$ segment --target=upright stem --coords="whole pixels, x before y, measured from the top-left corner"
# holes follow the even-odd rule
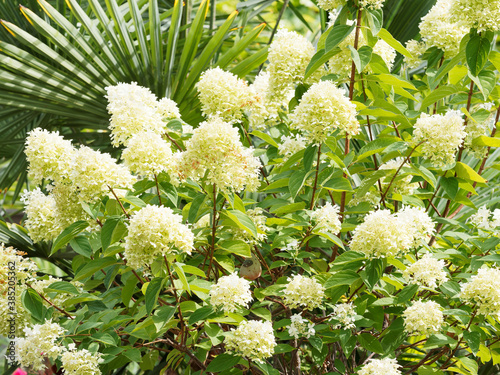
[[[315,195],[317,189],[317,185],[319,169],[320,165],[321,147],[322,146],[320,143],[318,150],[317,161],[315,177],[312,194],[310,206],[310,210],[314,209]]]
[[[159,204],[160,206],[164,205],[162,203],[161,195],[158,182],[157,176],[158,175],[154,174],[154,177],[156,185],[157,192],[159,200]]]
[[[217,208],[216,204],[217,192],[217,188],[215,182],[213,185],[213,210],[212,231],[212,235],[210,252],[209,267],[207,274],[208,278],[210,275],[210,273],[212,269],[214,253],[215,251],[215,238],[217,222]],[[217,272],[215,272],[216,280],[217,278]]]
[[[288,5],[289,1],[290,0],[285,0],[283,5],[278,16],[278,18],[271,34],[268,44],[271,44],[273,40],[275,34],[277,30],[282,17]]]
[[[112,188],[108,185],[108,187],[111,192],[119,204],[122,210],[128,219],[130,219],[130,216],[125,209],[123,205],[117,196]]]
[[[186,327],[182,313],[180,305],[180,303],[174,283],[173,275],[172,274],[169,266],[169,262],[164,254],[164,259],[167,269],[172,286],[174,294],[174,295],[178,309],[179,317],[181,325],[181,330],[180,334],[181,338],[181,345],[184,345],[183,334]]]
[[[470,89],[468,95],[467,105],[466,107],[468,113],[470,111],[472,95],[473,93],[474,83],[475,82],[471,80]],[[459,150],[458,156],[457,157],[457,161],[460,161],[461,159],[464,148],[464,146],[462,145]],[[464,126],[466,127],[468,122],[468,116],[466,115],[464,122]]]
[[[355,77],[356,67],[353,59],[352,63],[349,90],[349,98],[351,102],[353,100],[354,90]],[[356,28],[354,45],[354,49],[358,49],[359,38],[361,23],[362,9],[358,9]],[[347,192],[343,191],[341,197],[341,205],[340,209],[341,215],[341,222],[343,222],[345,215],[346,193]],[[346,131],[345,144],[344,154],[345,156],[349,153],[350,145],[350,140]],[[344,179],[347,175],[344,171],[343,175]]]

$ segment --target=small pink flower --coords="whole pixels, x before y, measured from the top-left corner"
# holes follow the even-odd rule
[[[26,372],[20,368],[17,368],[13,373],[12,375],[27,375],[27,372]]]

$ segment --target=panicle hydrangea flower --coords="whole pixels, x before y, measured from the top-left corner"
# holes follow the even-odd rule
[[[55,200],[57,211],[57,216],[56,218],[61,228],[65,228],[77,221],[82,220],[88,221],[92,228],[96,226],[95,220],[85,211],[80,203],[78,192],[75,189],[71,184],[58,184],[52,188],[51,195]]]
[[[472,28],[476,28],[478,32],[488,31],[498,31],[500,28],[500,24],[498,21],[500,18],[500,0],[453,0],[451,6],[450,11],[452,18],[468,29]]]
[[[88,147],[82,146],[78,151],[75,161],[72,176],[73,184],[78,193],[79,200],[82,202],[92,202],[97,200],[104,195],[109,194],[109,189],[121,188],[122,189],[131,189],[136,179],[124,165],[117,164],[116,160],[108,154],[95,151]]]
[[[497,315],[500,319],[500,269],[496,268],[488,268],[484,266],[478,270],[478,274],[471,277],[471,280],[463,285],[459,294],[459,298],[471,304],[477,304],[479,314],[488,315],[488,314]]]
[[[258,362],[263,362],[263,360],[273,355],[276,342],[271,322],[268,321],[264,322],[252,320],[250,321],[242,321],[236,329],[232,329],[224,341],[227,350],[231,352],[235,352]]]
[[[484,230],[490,230],[495,228],[497,226],[490,219],[492,212],[484,206],[483,206],[478,209],[476,213],[472,215],[469,219],[469,221],[472,225]]]
[[[385,0],[360,0],[359,3],[360,4],[362,8],[367,8],[372,10],[377,9],[381,9]]]
[[[300,244],[298,240],[294,239],[293,239],[282,248],[280,249],[283,251],[293,252],[297,252]]]
[[[252,299],[250,288],[250,282],[243,278],[239,277],[235,272],[227,276],[222,276],[214,286],[213,284],[209,293],[210,297],[210,303],[214,306],[221,306],[225,312],[234,312],[239,307],[246,307]]]
[[[491,226],[492,228],[496,228],[496,227],[500,226],[500,209],[495,209],[492,214]]]
[[[63,374],[68,375],[100,375],[101,373],[98,365],[104,361],[101,357],[101,353],[92,353],[85,349],[77,350],[73,347],[63,353],[61,357],[63,372]]]
[[[246,82],[230,72],[226,72],[219,67],[207,70],[202,75],[196,86],[199,93],[199,97],[202,107],[203,114],[209,118],[217,117],[229,122],[240,120],[242,118],[244,109],[252,104],[254,100],[252,92]]]
[[[331,319],[339,322],[332,328],[337,329],[343,327],[346,329],[356,328],[354,324],[356,313],[352,304],[353,303],[342,303],[334,306],[333,311],[331,315]]]
[[[285,327],[289,330],[288,331],[289,335],[297,339],[302,336],[308,338],[315,335],[314,324],[304,318],[299,314],[295,314],[290,317],[291,323],[290,325]]]
[[[68,299],[72,297],[72,294],[68,293],[61,292],[57,292],[56,296],[52,297],[45,289],[49,288],[50,285],[56,282],[63,281],[62,279],[55,277],[55,278],[51,276],[47,279],[37,280],[31,283],[31,287],[40,295],[44,296],[48,300],[58,307],[62,306],[64,302]],[[71,281],[70,283],[76,287],[79,292],[83,292],[83,284],[77,281]],[[56,309],[55,314],[60,313]]]
[[[269,48],[268,58],[269,62],[267,69],[269,73],[269,83],[271,92],[281,95],[289,90],[295,81],[302,81],[306,68],[315,52],[315,50],[311,42],[296,32],[283,29],[279,29],[275,38]]]
[[[377,210],[369,213],[365,218],[364,222],[358,225],[353,232],[353,237],[350,243],[351,250],[362,253],[368,258],[381,258],[393,256],[397,256],[408,251],[412,247],[414,239],[411,228],[403,228],[401,220],[396,216],[391,214],[389,210]]]
[[[407,282],[410,282],[422,286],[433,288],[437,288],[442,283],[448,281],[447,273],[442,269],[446,266],[444,260],[437,260],[429,253],[427,253],[417,261],[406,268],[403,272],[403,276]]]
[[[30,237],[34,242],[47,241],[52,240],[58,236],[64,228],[60,226],[60,223],[58,219],[58,211],[56,201],[52,195],[45,195],[38,187],[31,192],[25,191],[20,200],[25,204],[25,211],[27,218],[24,223]]]
[[[178,107],[176,102],[168,98],[162,98],[162,99],[158,101],[157,108],[158,113],[164,118],[168,120],[176,119],[180,119],[181,115]]]
[[[244,147],[239,138],[238,130],[220,119],[215,118],[209,121],[201,123],[199,127],[195,129],[192,138],[186,142],[186,151],[180,154],[179,168],[182,179],[191,178],[195,180],[201,180],[207,172],[207,183],[216,184],[219,189],[240,192],[246,186],[247,191],[253,191],[259,186],[259,169],[261,165],[259,159],[253,156],[253,149]]]
[[[396,179],[392,182],[391,187],[392,191],[396,194],[407,195],[412,195],[418,188],[418,183],[411,183],[412,178],[411,174],[400,179]],[[396,172],[405,161],[405,159],[401,157],[397,157],[381,165],[379,169],[386,170],[392,169]],[[394,174],[390,174],[381,185],[382,185],[383,191],[385,191],[391,180]]]
[[[380,203],[381,196],[379,191],[376,189],[370,189],[366,194],[360,197],[356,197],[356,193],[350,201],[349,200],[348,206],[353,207],[361,203],[367,203],[372,207],[376,208],[379,207]]]
[[[427,49],[425,42],[421,41],[417,41],[412,39],[412,40],[407,41],[405,46],[408,51],[413,56],[410,58],[404,55],[404,61],[410,69],[414,69],[419,67],[422,63],[421,57]]]
[[[468,29],[460,25],[456,22],[451,22],[451,17],[450,10],[453,0],[439,0],[422,19],[419,25],[420,33],[422,38],[426,43],[428,47],[437,47],[443,51],[446,58],[455,56],[459,51],[460,46],[460,42],[464,36],[468,33]]]
[[[41,325],[37,324],[30,328],[28,327],[24,328],[25,338],[18,338],[16,345],[16,352],[21,366],[25,368],[31,367],[35,371],[43,371],[46,367],[44,363],[44,358],[56,359],[62,350],[62,347],[55,342],[64,334],[65,330],[58,324],[49,320]]]
[[[293,278],[287,278],[288,282],[283,292],[284,294],[284,304],[291,308],[297,308],[301,306],[305,309],[311,310],[322,305],[322,300],[325,295],[324,291],[325,291],[324,287],[315,280],[316,279],[306,277],[298,274],[293,276]]]
[[[326,139],[328,135],[336,129],[344,131],[350,136],[358,134],[360,130],[360,126],[356,117],[357,113],[355,105],[344,95],[344,91],[336,87],[334,83],[330,81],[322,81],[311,86],[303,96],[300,103],[294,110],[290,117],[292,121],[292,127],[305,133],[306,137],[312,142],[321,143]]]
[[[122,152],[122,157],[126,166],[133,172],[143,177],[154,180],[154,176],[164,172],[168,173],[171,179],[176,179],[177,161],[173,156],[170,145],[157,134],[152,132],[144,132],[136,134],[130,138],[127,148]]]
[[[182,224],[182,215],[174,214],[171,208],[148,205],[131,217],[128,227],[128,234],[125,239],[125,257],[131,267],[140,267],[151,264],[159,255],[164,255],[172,252],[176,250],[190,254],[193,247],[194,238],[193,234],[187,225]]]
[[[352,61],[351,51],[347,46],[354,46],[355,42],[355,28],[339,45],[341,52],[333,56],[328,62],[329,73],[338,74],[342,78],[349,77],[351,73]],[[396,51],[384,41],[379,39],[373,47],[373,53],[379,55],[385,63],[390,71],[391,70],[396,57]],[[358,49],[366,45],[368,45],[362,33],[359,33],[358,38]],[[371,70],[368,66],[364,68],[364,72],[370,72]]]
[[[318,0],[317,3],[318,7],[326,11],[329,11],[337,9],[337,8],[346,4],[346,0]]]
[[[293,135],[287,136],[281,136],[281,144],[278,145],[278,150],[280,154],[284,156],[284,159],[287,159],[291,156],[300,151],[306,148],[306,139],[297,133],[294,137]]]
[[[417,247],[422,241],[426,243],[434,232],[435,224],[432,219],[422,207],[416,207],[406,206],[395,215],[400,222],[400,227],[403,226],[405,230],[409,232],[413,238],[413,247]]]
[[[315,210],[312,214],[312,219],[316,221],[317,228],[326,230],[331,233],[336,234],[340,232],[341,228],[341,223],[339,217],[339,212],[340,208],[336,205],[332,206],[328,201],[324,206]]]
[[[360,375],[400,375],[402,374],[399,369],[401,366],[397,363],[396,359],[385,358],[381,359],[372,359],[368,364],[364,365],[358,373]]]
[[[424,157],[430,159],[434,166],[441,167],[454,161],[455,154],[463,142],[466,135],[461,112],[457,111],[450,111],[443,115],[437,114],[433,115],[429,115],[425,113],[421,114],[414,127],[414,139],[415,143],[423,142],[421,146],[421,150]]]
[[[475,121],[468,121],[465,130],[467,134],[466,138],[464,140],[464,144],[467,149],[474,154],[474,156],[478,158],[482,158],[486,155],[488,148],[481,145],[473,144],[473,140],[478,137],[485,135],[489,136],[489,132],[494,125],[495,121],[495,117],[491,111],[491,110],[495,103],[488,103],[480,104],[474,108],[478,111],[485,111],[490,112],[489,116],[484,120],[479,122]]]
[[[58,131],[52,132],[40,128],[36,128],[29,132],[26,141],[25,154],[29,164],[28,168],[29,176],[32,180],[33,184],[40,184],[43,179],[60,182],[68,178],[71,172],[73,159],[76,151],[69,140],[65,140],[62,136],[60,136]]]
[[[166,104],[163,103],[159,112],[158,107],[157,97],[147,88],[138,86],[136,82],[129,83],[120,83],[114,86],[106,87],[108,103],[107,109],[111,116],[110,124],[112,143],[117,148],[120,144],[127,145],[129,138],[139,132],[148,131],[152,131],[156,133],[161,133],[165,125],[162,119],[162,112],[165,112]]]
[[[429,336],[429,335],[439,333],[444,322],[443,314],[441,306],[437,303],[433,301],[421,302],[423,301],[417,301],[405,310],[403,314],[405,326],[405,330],[410,334],[424,335]]]

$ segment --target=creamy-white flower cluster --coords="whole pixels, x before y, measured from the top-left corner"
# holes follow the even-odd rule
[[[177,174],[177,160],[173,154],[169,143],[162,139],[161,136],[153,132],[143,132],[133,135],[129,140],[127,148],[122,152],[122,157],[126,166],[133,172],[143,177],[152,179],[160,173],[165,172],[174,180]]]
[[[345,5],[346,1],[347,0],[318,0],[317,3],[318,7],[326,11],[329,11],[334,10],[339,7]]]
[[[110,124],[112,143],[116,147],[121,144],[127,145],[130,138],[134,135],[141,132],[150,131],[160,135],[166,125],[163,121],[163,117],[170,119],[179,117],[179,111],[175,102],[168,99],[163,99],[158,102],[157,97],[147,88],[138,86],[136,82],[129,83],[120,83],[114,86],[106,87],[108,103],[107,109],[111,116]]]
[[[421,146],[421,151],[424,157],[428,158],[436,167],[441,167],[454,161],[455,154],[462,144],[466,134],[461,112],[457,111],[450,111],[443,115],[438,114],[430,115],[424,113],[418,118],[414,128],[414,140],[416,144],[423,142]]]
[[[29,235],[34,242],[38,242],[43,240],[47,241],[52,240],[58,236],[63,229],[59,220],[58,219],[58,209],[56,201],[52,195],[45,195],[38,187],[30,192],[27,191],[22,195],[21,200],[25,205],[25,211],[27,218],[24,223],[25,226],[29,233]]]
[[[37,265],[29,258],[24,257],[25,253],[20,252],[13,247],[6,247],[4,244],[0,243],[0,296],[6,295],[9,284],[8,282],[9,278],[9,272],[14,272],[18,283],[22,285],[28,280],[36,276],[36,272],[38,269]]]
[[[403,316],[405,325],[405,330],[410,334],[424,335],[429,336],[429,335],[439,333],[444,322],[443,314],[441,306],[437,303],[433,301],[428,301],[424,302],[420,301],[416,301],[403,312]]]
[[[16,345],[16,352],[21,366],[26,368],[30,367],[35,371],[43,371],[46,367],[44,363],[45,358],[55,359],[62,353],[62,347],[58,344],[56,342],[63,334],[65,330],[60,325],[50,320],[41,325],[37,324],[30,328],[28,327],[24,328],[25,338],[18,338]]]
[[[315,331],[314,324],[304,318],[299,314],[295,314],[290,317],[291,323],[289,326],[285,326],[288,330],[289,335],[297,339],[300,337],[304,337],[308,338],[315,335]]]
[[[340,208],[336,205],[332,205],[331,203],[327,202],[324,206],[313,211],[311,217],[316,223],[316,228],[321,230],[322,229],[334,234],[340,233],[341,228],[341,223],[339,218],[339,214]]]
[[[350,244],[351,250],[363,253],[369,258],[380,258],[392,256],[397,256],[405,253],[412,248],[418,246],[421,240],[425,240],[434,231],[434,226],[431,218],[423,210],[416,208],[407,207],[395,214],[391,214],[389,210],[379,210],[370,212],[365,218],[364,222],[358,225],[353,232],[353,237]]]
[[[131,267],[140,267],[149,265],[160,255],[164,255],[177,251],[184,252],[190,254],[193,247],[194,240],[194,236],[188,226],[182,223],[182,216],[174,213],[171,208],[148,205],[131,217],[128,227],[128,233],[125,239],[125,257]]]
[[[294,137],[293,135],[287,136],[281,136],[281,144],[278,145],[278,150],[280,154],[284,156],[284,159],[287,159],[291,156],[300,151],[306,148],[306,139],[297,133]]]
[[[355,321],[356,313],[352,303],[343,303],[335,305],[333,309],[333,313],[331,315],[331,319],[339,322],[332,328],[337,329],[342,327],[348,329],[355,328],[354,321]]]
[[[192,138],[186,142],[186,151],[180,154],[179,168],[182,179],[191,178],[198,181],[205,177],[208,183],[217,185],[220,189],[238,192],[245,188],[249,191],[255,190],[259,184],[259,169],[261,165],[259,159],[253,156],[253,149],[244,147],[239,138],[238,130],[217,117],[206,122],[201,123],[199,127],[194,130]]]
[[[196,86],[199,93],[199,97],[202,107],[203,114],[209,118],[217,117],[229,122],[238,121],[243,117],[243,113],[246,108],[251,106],[255,99],[251,90],[246,82],[235,75],[217,67],[206,71],[201,76]]]
[[[375,9],[381,9],[385,0],[360,0],[359,3],[360,4],[362,8],[366,8],[374,10]]]
[[[410,69],[414,69],[420,66],[423,62],[421,57],[427,49],[427,47],[425,43],[421,41],[417,41],[412,39],[412,40],[407,41],[405,46],[408,51],[412,57],[404,56],[404,61]]]
[[[315,50],[311,42],[296,32],[283,29],[279,29],[275,38],[269,48],[268,58],[269,62],[267,69],[269,73],[269,89],[274,95],[283,96],[294,83],[302,80],[307,66],[315,52]]]
[[[364,365],[362,369],[357,373],[360,375],[400,375],[402,374],[399,369],[401,366],[397,363],[396,359],[391,359],[386,357],[382,359],[375,359],[371,360],[368,364]]]
[[[428,47],[436,47],[442,50],[446,58],[455,56],[459,51],[460,46],[460,42],[464,36],[469,32],[468,28],[462,26],[458,23],[451,20],[450,8],[451,8],[453,0],[439,0],[422,19],[419,25],[421,37]]]
[[[448,281],[447,273],[442,269],[446,266],[444,260],[439,260],[433,257],[430,253],[426,253],[423,257],[406,268],[403,272],[403,276],[407,282],[410,282],[422,286],[432,288],[436,288],[442,283]]]
[[[330,81],[322,81],[311,86],[303,96],[299,105],[294,110],[290,117],[292,121],[291,126],[303,132],[309,141],[321,144],[336,128],[350,136],[358,134],[360,130],[360,125],[356,117],[357,113],[355,105],[344,95],[344,91],[336,87],[334,83]]]
[[[221,306],[225,312],[234,312],[239,307],[246,307],[252,299],[250,288],[250,282],[243,278],[239,277],[235,272],[227,276],[222,276],[214,286],[213,284],[209,292],[210,298],[210,303],[214,306]]]
[[[485,315],[491,314],[500,317],[500,269],[496,268],[488,268],[484,266],[478,270],[478,274],[471,277],[471,280],[463,285],[459,294],[459,298],[471,304],[476,304],[478,308],[478,313]]]
[[[495,230],[500,224],[500,209],[495,209],[493,212],[484,206],[480,208],[469,218],[469,222],[473,225],[481,229],[486,230],[490,230],[488,231]]]
[[[489,30],[490,31],[496,31],[500,29],[500,24],[498,21],[500,18],[500,0],[452,0],[450,12],[455,20],[468,29],[475,28],[480,32]]]
[[[294,278],[287,278],[288,282],[283,292],[284,294],[284,303],[291,308],[304,307],[302,308],[311,310],[322,305],[322,301],[325,295],[324,291],[325,291],[324,287],[314,279],[303,276],[299,274],[292,277]]]
[[[259,362],[263,362],[263,360],[273,355],[276,342],[271,322],[268,321],[264,322],[252,320],[250,321],[242,321],[237,328],[231,330],[230,334],[226,337],[224,342],[227,350],[231,352],[236,352],[246,357]]]
[[[76,348],[70,344],[71,346],[62,354],[61,359],[64,375],[100,375],[101,373],[98,365],[105,361],[101,357],[101,353],[92,353],[86,349],[76,350]]]

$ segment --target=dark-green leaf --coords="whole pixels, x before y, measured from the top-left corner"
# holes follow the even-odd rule
[[[155,277],[151,281],[147,287],[145,295],[145,299],[146,311],[148,315],[151,313],[157,302],[160,291],[165,279],[159,277]]]
[[[53,243],[50,255],[52,255],[58,250],[64,246],[72,239],[81,232],[88,227],[89,223],[86,221],[77,221],[65,229],[56,239]]]
[[[487,39],[477,34],[472,36],[467,44],[466,49],[466,57],[467,63],[469,70],[473,76],[477,76],[484,66],[488,58],[489,53],[490,49],[490,41]]]
[[[327,53],[332,50],[336,47],[348,36],[349,36],[356,26],[355,24],[351,25],[337,25],[333,27],[328,36],[325,42],[325,52]]]
[[[43,306],[43,302],[40,296],[32,289],[30,288],[23,291],[21,298],[22,303],[24,307],[31,315],[33,317],[38,321],[42,322],[44,317],[46,308]]]
[[[210,362],[206,369],[207,372],[220,372],[231,368],[237,364],[240,360],[240,357],[235,356],[225,353],[218,355],[215,359]]]

